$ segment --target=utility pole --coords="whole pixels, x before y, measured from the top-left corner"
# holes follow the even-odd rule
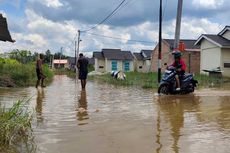
[[[80,41],[81,41],[80,38],[80,30],[78,30],[78,40],[77,44],[78,42],[77,51],[77,61],[78,59],[79,53]]]
[[[62,51],[63,47],[61,47],[60,51],[59,64],[59,69],[60,67],[60,62],[62,54]]]
[[[162,0],[160,0],[159,16],[159,36],[158,51],[158,83],[160,83],[161,79],[161,57],[162,43]]]
[[[74,65],[76,66],[77,61],[77,57],[76,54],[77,56],[77,52],[76,48],[77,42],[75,40],[75,61]]]
[[[179,44],[180,36],[181,22],[182,10],[183,0],[178,0],[177,14],[176,25],[175,34],[174,45],[174,49],[178,48]]]

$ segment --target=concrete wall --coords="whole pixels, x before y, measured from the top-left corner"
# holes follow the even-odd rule
[[[230,48],[225,48],[227,49],[222,49],[221,51],[222,55],[221,60],[221,70],[223,70],[223,74],[222,72],[223,76],[225,76],[230,77],[230,68],[224,68],[224,63],[230,63]]]
[[[226,31],[223,36],[224,37],[229,40],[230,40],[230,31]]]
[[[219,47],[214,44],[213,44],[206,40],[203,40],[201,43],[201,63],[200,72],[202,73],[206,73],[202,70],[206,69],[209,70],[214,69],[221,66],[221,51],[220,47]]]
[[[138,72],[144,72],[144,61],[140,60],[136,60],[135,58],[134,63],[134,70]],[[138,68],[141,67],[143,68]]]
[[[105,60],[97,59],[95,57],[95,71],[98,72],[105,72]],[[102,67],[103,67],[103,68],[102,69]]]
[[[200,51],[185,51],[181,54],[183,54],[182,58],[184,59],[187,67],[187,72],[194,73],[199,74],[200,72]]]
[[[144,72],[150,72],[151,70],[151,60],[145,60],[144,65]]]
[[[170,60],[169,55],[171,55],[170,53],[170,49],[167,43],[163,41],[162,42],[162,56],[161,67],[163,72],[165,68],[164,63],[166,63],[168,64],[172,63],[171,58]],[[151,62],[151,71],[153,72],[157,72],[158,70],[158,44],[154,49],[152,53]]]

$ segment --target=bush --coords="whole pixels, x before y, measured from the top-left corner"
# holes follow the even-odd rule
[[[36,84],[37,76],[36,78],[35,64],[34,62],[26,64],[19,63],[18,61],[11,59],[4,59],[0,58],[0,86],[13,86],[11,85],[20,86],[27,86],[34,85]],[[47,65],[43,65],[43,69],[44,73],[47,77],[47,81],[49,82],[51,81],[53,76],[53,72],[49,69]],[[14,82],[9,82],[8,80],[12,80]]]

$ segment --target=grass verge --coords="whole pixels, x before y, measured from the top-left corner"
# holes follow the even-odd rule
[[[37,77],[36,74],[35,67],[35,63],[22,64],[15,60],[11,59],[0,59],[0,86],[3,87],[18,87],[32,86],[36,84]],[[47,77],[45,81],[47,83],[51,82],[54,74],[53,73],[48,67],[49,66],[45,65],[43,67],[43,71],[44,73]]]
[[[150,73],[131,72],[126,72],[126,79],[124,80],[118,80],[114,78],[109,74],[108,74],[89,76],[89,80],[97,80],[97,81],[111,84],[121,86],[138,86],[144,88],[157,88],[158,86],[158,82],[157,73],[152,72]],[[199,85],[199,87],[219,87],[227,83],[229,86],[230,88],[230,78],[218,78],[210,77],[206,75],[202,75],[198,74],[200,75],[195,75],[195,79],[198,81]]]
[[[4,107],[0,106],[0,152],[20,152],[18,146],[24,146],[24,151],[28,152],[29,151],[34,150],[33,135],[31,124],[32,116],[32,112],[29,111],[27,105],[28,107],[28,101],[24,101],[18,100],[11,108],[7,109]]]

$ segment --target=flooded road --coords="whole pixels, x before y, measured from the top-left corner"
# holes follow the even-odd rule
[[[196,91],[194,94],[178,96],[158,96],[155,91],[132,87],[117,87],[112,85],[102,84],[95,82],[88,82],[87,87],[85,91],[81,91],[80,84],[73,79],[63,76],[55,76],[52,84],[46,88],[37,90],[36,88],[0,89],[0,102],[9,106],[20,97],[32,97],[30,104],[35,112],[33,126],[37,148],[36,153],[172,153],[225,153],[230,151],[230,90],[226,90],[204,89]]]

